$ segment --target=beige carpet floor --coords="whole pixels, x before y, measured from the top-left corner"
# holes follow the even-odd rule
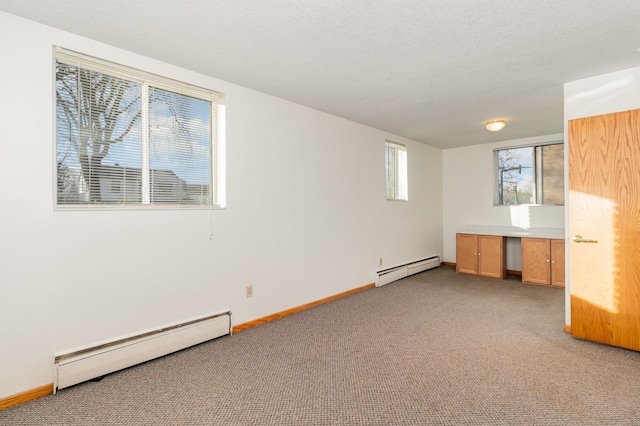
[[[497,280],[456,274],[451,267],[440,267],[379,288],[373,289],[109,375],[99,382],[88,382],[0,412],[0,425],[427,425],[431,424],[542,425],[640,425],[640,353],[575,339],[564,332],[564,290],[526,285],[513,278]]]

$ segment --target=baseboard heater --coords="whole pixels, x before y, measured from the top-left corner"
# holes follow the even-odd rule
[[[436,255],[430,257],[412,262],[402,265],[378,271],[378,279],[376,283],[378,287],[414,274],[440,266],[440,256]]]
[[[231,312],[228,311],[180,323],[174,324],[124,337],[54,354],[54,393],[58,390],[120,370],[221,336],[231,334]]]

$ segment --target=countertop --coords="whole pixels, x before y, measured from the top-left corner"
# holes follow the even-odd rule
[[[509,237],[520,237],[561,239],[565,239],[565,228],[530,228],[526,229],[512,226],[498,226],[476,225],[468,225],[463,229],[457,232],[460,233],[474,234],[487,235],[493,235]]]

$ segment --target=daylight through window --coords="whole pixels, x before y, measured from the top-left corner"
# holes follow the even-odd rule
[[[407,151],[406,146],[388,141],[385,141],[385,159],[386,181],[386,198],[390,200],[408,200],[407,156]]]
[[[561,142],[552,144],[496,150],[496,181],[497,185],[496,200],[496,205],[541,204],[564,205],[564,146]]]
[[[190,206],[224,206],[224,142],[221,136],[223,123],[223,97],[218,93],[190,86],[58,49],[55,55],[56,89],[56,197],[58,206],[111,206],[134,205]]]

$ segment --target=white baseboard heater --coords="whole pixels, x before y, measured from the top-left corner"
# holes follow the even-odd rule
[[[378,271],[378,279],[376,283],[378,287],[414,274],[437,267],[441,264],[439,255],[435,255],[430,257],[412,262],[402,265]]]
[[[231,334],[231,312],[228,311],[180,323],[166,326],[156,329],[67,351],[54,354],[54,391],[96,378],[212,339],[226,335]]]

